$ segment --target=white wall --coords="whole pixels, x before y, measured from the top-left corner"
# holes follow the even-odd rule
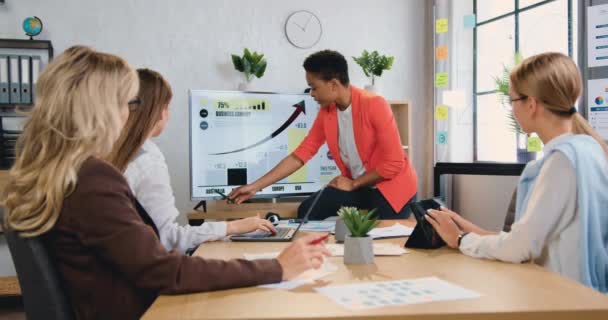
[[[348,58],[352,83],[362,87],[368,81],[351,57],[366,49],[374,49],[396,57],[393,68],[380,79],[381,91],[387,99],[409,99],[413,106],[413,135],[414,163],[422,182],[430,180],[430,174],[421,172],[424,163],[429,163],[433,159],[424,159],[425,133],[425,111],[432,105],[430,72],[432,60],[430,21],[431,1],[419,0],[335,0],[331,1],[313,0],[308,1],[282,0],[231,0],[221,1],[199,0],[162,1],[154,0],[59,0],[53,1],[31,0],[7,0],[6,5],[0,8],[0,38],[24,38],[20,24],[26,16],[36,15],[44,21],[44,30],[39,39],[52,39],[57,55],[69,46],[83,44],[125,57],[134,67],[149,67],[162,73],[173,86],[174,95],[169,126],[158,142],[168,161],[178,207],[184,213],[194,205],[189,201],[189,168],[187,93],[188,89],[235,89],[241,77],[232,69],[229,53],[240,53],[244,46],[265,53],[269,63],[266,75],[254,84],[258,90],[285,92],[301,92],[306,86],[302,64],[305,57],[318,50],[329,48],[340,51]],[[323,37],[316,46],[308,50],[297,49],[289,44],[283,33],[284,22],[291,12],[305,8],[317,14],[323,26]]]

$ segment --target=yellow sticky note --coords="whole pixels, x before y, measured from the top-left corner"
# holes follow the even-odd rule
[[[527,151],[530,152],[540,152],[542,147],[542,142],[540,138],[539,137],[530,136],[527,140]]]
[[[437,105],[435,111],[435,116],[436,120],[446,120],[448,117],[448,107],[444,105]]]
[[[444,33],[448,31],[448,19],[446,18],[442,18],[444,19],[437,19],[436,22],[436,33]]]
[[[436,49],[436,60],[440,61],[442,60],[446,60],[448,56],[448,47],[446,46],[438,46]]]
[[[442,87],[444,87],[448,85],[448,73],[446,72],[441,72],[436,74],[435,82],[435,86],[439,88]]]

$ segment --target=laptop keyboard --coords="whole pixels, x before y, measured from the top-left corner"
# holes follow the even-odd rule
[[[292,229],[290,228],[275,228],[277,232],[277,234],[271,237],[277,237],[282,238],[286,236]]]
[[[246,235],[253,238],[271,238],[269,237],[276,238],[283,238],[289,233],[292,228],[275,228],[277,232],[275,235],[270,234],[272,233],[266,232],[255,232],[255,234],[252,234]]]

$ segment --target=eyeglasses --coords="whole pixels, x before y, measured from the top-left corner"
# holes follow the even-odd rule
[[[142,104],[142,100],[138,97],[136,97],[128,102],[128,106],[130,111],[134,111]]]
[[[522,96],[514,99],[509,96],[509,101],[510,105],[513,105],[513,102],[527,99],[529,97],[524,95]]]

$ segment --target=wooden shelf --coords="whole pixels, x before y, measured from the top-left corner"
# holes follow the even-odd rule
[[[406,100],[388,100],[387,102],[390,104],[396,121],[400,136],[402,146],[410,158],[412,157],[411,142],[411,107],[410,103]]]

